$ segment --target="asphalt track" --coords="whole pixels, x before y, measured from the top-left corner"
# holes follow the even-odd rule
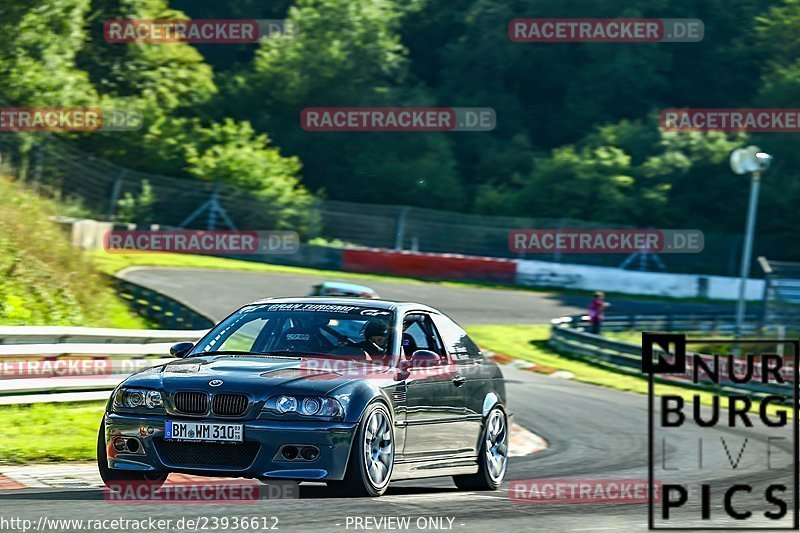
[[[352,525],[355,518],[411,517],[411,530],[418,530],[416,520],[426,517],[452,518],[452,531],[646,531],[648,506],[641,504],[594,504],[513,502],[507,487],[514,480],[557,478],[620,479],[647,479],[647,397],[606,389],[504,366],[510,402],[516,422],[549,440],[550,448],[529,457],[512,458],[502,490],[490,493],[458,492],[449,478],[394,483],[386,496],[376,499],[343,499],[318,486],[303,486],[299,500],[264,501],[253,504],[114,504],[104,501],[100,489],[25,489],[0,493],[0,517],[22,517],[38,522],[40,516],[51,518],[169,518],[175,521],[181,517],[277,517],[279,531],[364,531]],[[768,450],[763,427],[745,428],[700,428],[690,422],[656,448],[658,472],[674,481],[728,485],[745,476],[748,481],[756,480],[752,494],[738,493],[734,501],[738,510],[750,510],[758,515],[773,508],[764,501],[763,484],[780,481],[792,488],[790,457],[792,431],[788,428],[771,429],[769,435],[783,437]],[[188,296],[190,303],[219,317],[241,302],[267,295],[272,283],[280,295],[295,290],[287,283],[310,285],[305,277],[193,272],[173,274],[149,269],[128,277],[179,297]],[[511,293],[515,303],[507,303],[507,314],[483,316],[478,310],[500,305],[508,291],[462,290],[448,297],[435,286],[425,289],[411,285],[401,287],[372,283],[375,288],[389,298],[401,296],[386,289],[405,291],[409,300],[428,293],[424,301],[444,308],[458,320],[476,323],[520,322],[520,317],[536,322],[583,309],[579,302],[566,302],[562,297],[537,293]],[[703,525],[730,527],[731,521],[723,521],[721,496],[715,492],[711,503],[712,520]],[[702,525],[697,521],[686,521],[700,514],[695,493],[684,509],[681,522],[669,525]],[[698,459],[699,439],[705,442],[701,468]],[[515,308],[524,297],[525,312]],[[169,280],[177,280],[175,288],[168,285]],[[739,457],[745,437],[749,440]]]
[[[392,516],[411,517],[412,523],[420,517],[451,517],[454,531],[645,531],[647,521],[646,504],[622,504],[514,503],[508,496],[509,481],[550,478],[647,479],[647,414],[645,397],[504,367],[512,411],[516,412],[516,422],[548,439],[551,447],[532,456],[511,459],[506,482],[500,491],[490,493],[458,492],[449,478],[398,482],[380,499],[342,499],[317,486],[302,487],[299,500],[270,500],[248,504],[115,504],[104,501],[100,489],[25,489],[0,493],[0,516],[28,518],[35,523],[41,515],[50,518],[152,518],[275,516],[281,531],[354,531],[347,527],[347,518]],[[726,438],[734,462],[747,433],[752,438],[754,433],[728,429],[702,433],[693,427],[684,427],[680,439],[668,444],[665,455],[667,467],[679,467],[682,482],[716,481],[736,476],[719,444],[719,436]],[[749,441],[737,470],[758,471],[760,479],[787,479],[789,471],[778,447],[772,449],[773,472],[765,469],[766,450],[762,439]],[[739,495],[735,500],[740,509],[767,510],[762,496],[754,491],[753,495]],[[693,463],[701,436],[708,443],[701,470]],[[719,497],[713,506],[714,516],[720,512]],[[698,513],[697,503],[688,508]]]
[[[559,316],[586,312],[589,300],[586,296],[505,289],[446,286],[438,283],[411,283],[398,281],[350,280],[341,280],[362,283],[376,290],[382,298],[425,303],[443,311],[462,324],[543,324]],[[338,281],[335,277],[278,273],[244,272],[232,273],[224,270],[133,267],[123,271],[120,276],[128,280],[165,293],[183,302],[189,303],[198,311],[218,320],[242,305],[263,297],[300,296],[308,294],[313,284],[323,281]],[[615,299],[610,300],[613,313],[651,313],[707,311],[721,308],[717,305],[633,299]]]

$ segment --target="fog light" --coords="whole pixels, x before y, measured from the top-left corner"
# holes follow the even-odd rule
[[[113,445],[116,451],[121,452],[125,450],[126,448],[125,440],[122,437],[118,437],[113,440]]]

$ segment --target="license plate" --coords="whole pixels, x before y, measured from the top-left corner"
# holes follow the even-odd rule
[[[226,442],[243,442],[243,424],[219,423],[193,422],[185,422],[167,421],[165,424],[165,433],[164,437],[166,440],[185,441]]]

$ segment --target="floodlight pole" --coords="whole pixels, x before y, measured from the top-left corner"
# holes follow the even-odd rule
[[[738,299],[736,312],[736,316],[734,352],[737,356],[740,352],[740,348],[738,342],[741,336],[742,329],[745,313],[745,308],[746,284],[749,276],[757,208],[760,183],[760,171],[751,172],[751,183],[747,218],[744,245],[742,257]]]

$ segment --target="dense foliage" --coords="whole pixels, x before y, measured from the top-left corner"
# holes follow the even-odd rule
[[[76,135],[71,140],[86,150],[139,170],[193,179],[222,180],[256,191],[264,198],[288,209],[302,209],[313,195],[364,202],[406,204],[490,214],[574,218],[642,226],[699,228],[709,232],[741,232],[748,183],[730,172],[726,162],[730,150],[750,141],[775,155],[775,165],[765,179],[758,229],[796,247],[794,206],[800,199],[800,152],[795,134],[732,135],[716,133],[664,133],[658,129],[658,111],[666,107],[795,107],[800,91],[800,1],[792,0],[468,0],[457,2],[378,0],[227,0],[31,0],[2,8],[0,24],[0,101],[16,105],[105,105],[142,109],[147,120],[141,132]],[[470,106],[495,108],[499,124],[491,133],[324,133],[303,131],[298,121],[301,109],[314,106]],[[705,39],[699,43],[616,44],[612,43],[526,44],[509,41],[506,24],[515,17],[632,17],[699,18],[705,22]],[[299,25],[300,34],[263,39],[259,44],[108,44],[102,36],[103,21],[114,18],[183,18],[291,19]]]
[[[140,328],[150,326],[147,321],[131,313],[123,301],[116,296],[108,281],[95,270],[92,265],[71,242],[65,231],[50,219],[64,207],[46,200],[10,181],[0,173],[0,325],[54,325]]]

